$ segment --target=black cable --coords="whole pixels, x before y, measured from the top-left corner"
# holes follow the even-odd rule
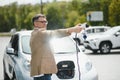
[[[78,41],[76,40],[75,39],[76,45],[76,51],[77,63],[79,76],[79,80],[80,80],[81,73],[80,72],[80,67],[79,62],[78,49],[77,45]],[[75,38],[77,38],[77,32],[75,35]]]

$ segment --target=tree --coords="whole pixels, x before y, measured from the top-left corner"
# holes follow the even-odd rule
[[[103,11],[104,19],[103,24],[106,25],[110,25],[109,20],[109,6],[111,2],[111,0],[101,0],[101,10]]]
[[[66,22],[65,25],[67,27],[73,26],[81,22],[82,18],[83,17],[80,17],[78,13],[76,11],[72,11],[66,16],[68,17]]]
[[[109,22],[112,26],[119,25],[120,25],[120,9],[119,4],[120,6],[120,0],[112,0],[112,1],[109,7],[109,12],[110,10],[109,17]]]
[[[59,7],[55,6],[55,4],[53,2],[54,5],[52,5],[48,7],[46,17],[47,15],[47,20],[49,21],[48,24],[48,29],[52,29],[63,28],[62,20],[61,15],[59,9]]]

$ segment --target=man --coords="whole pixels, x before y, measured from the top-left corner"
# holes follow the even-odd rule
[[[47,28],[47,23],[48,23],[46,18],[47,17],[42,14],[38,14],[34,16],[32,20],[34,27],[34,29],[32,33],[31,34],[30,45],[32,54],[31,57],[31,75],[34,79],[35,80],[51,80],[51,74],[57,73],[57,68],[54,58],[53,53],[50,46],[49,41],[51,38],[52,37],[62,37],[69,36],[72,32],[76,32],[77,33],[81,31],[82,29],[79,25],[79,24],[74,27],[65,29],[50,30],[46,30]]]

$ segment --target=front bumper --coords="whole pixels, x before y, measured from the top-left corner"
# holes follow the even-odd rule
[[[98,80],[98,73],[97,73],[95,68],[92,64],[92,68],[88,71],[84,71],[86,70],[84,69],[85,67],[83,69],[81,65],[80,67],[80,76],[79,74],[78,67],[79,66],[75,65],[74,74],[75,72],[74,77],[72,77],[68,79],[63,79],[66,80],[79,80],[79,76],[80,78],[80,80]],[[62,79],[61,79],[55,74],[52,75],[52,80],[64,80]],[[64,74],[63,72],[62,76],[64,76]],[[65,75],[68,74],[70,73],[66,73]],[[76,62],[75,63],[76,65]],[[73,64],[72,63],[72,65],[73,65]]]
[[[94,67],[88,72],[89,73],[81,74],[80,78],[82,78],[80,80],[98,80],[98,73],[96,71]],[[61,80],[63,79],[59,79],[56,75],[57,74],[53,74],[52,76],[52,80]],[[74,78],[70,79],[66,79],[69,80],[79,80],[79,78],[78,74],[76,74]]]
[[[93,50],[98,50],[99,48],[97,43],[93,42],[86,41],[84,42],[84,46],[86,49]]]
[[[98,73],[97,73],[95,68],[93,66],[92,68],[88,73],[82,74],[81,75],[81,80],[98,80]]]

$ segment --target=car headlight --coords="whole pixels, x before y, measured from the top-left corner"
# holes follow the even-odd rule
[[[99,38],[94,38],[96,39],[91,39],[90,42],[96,46],[96,44],[99,40]]]
[[[25,60],[24,62],[24,66],[25,70],[30,71],[30,61],[29,60]]]
[[[88,61],[89,62],[86,62],[85,66],[87,71],[90,71],[92,68],[92,62]]]

